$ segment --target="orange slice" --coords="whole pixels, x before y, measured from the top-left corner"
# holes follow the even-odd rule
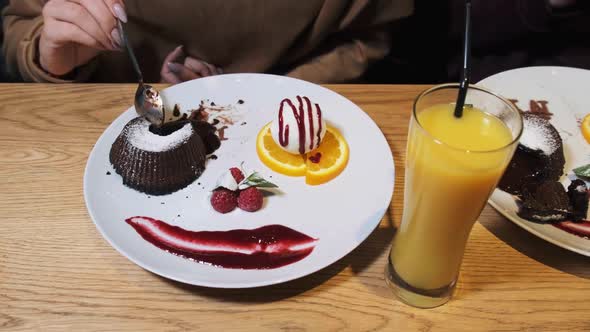
[[[319,147],[313,151],[308,153],[306,179],[306,183],[312,185],[317,185],[325,183],[337,177],[345,168],[348,162],[349,156],[349,148],[347,143],[341,134],[335,129],[331,127],[327,127],[326,133]]]
[[[581,130],[584,137],[589,144],[590,142],[590,114],[586,115],[581,123]]]
[[[306,173],[306,168],[305,157],[302,155],[289,153],[285,151],[279,146],[275,142],[270,133],[270,123],[262,128],[258,134],[257,138],[256,147],[259,158],[269,168],[279,173],[290,176],[304,176]]]

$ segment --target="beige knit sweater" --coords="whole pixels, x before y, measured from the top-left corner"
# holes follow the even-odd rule
[[[413,0],[165,0],[124,0],[130,21],[127,31],[138,56],[147,81],[160,81],[159,73],[166,55],[179,45],[184,45],[185,52],[194,58],[201,59],[222,68],[226,73],[245,72],[261,72],[283,74],[319,83],[353,81],[362,75],[370,63],[385,56],[389,50],[391,43],[389,32],[391,23],[412,13]],[[26,81],[45,82],[66,82],[45,73],[36,62],[38,39],[43,28],[42,7],[46,0],[12,0],[3,12],[5,37],[4,52],[9,70],[22,76]],[[134,77],[130,63],[123,52],[104,52],[92,63],[77,69],[74,81],[117,82],[132,82]]]

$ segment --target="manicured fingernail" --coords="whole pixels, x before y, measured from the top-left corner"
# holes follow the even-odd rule
[[[177,63],[169,62],[168,61],[167,65],[170,70],[171,71],[175,73],[179,73],[181,70],[182,65]]]
[[[119,49],[122,48],[123,43],[120,32],[119,31],[117,28],[115,28],[111,31],[111,35],[114,46]]]
[[[117,3],[113,7],[113,11],[114,11],[117,18],[123,22],[126,23],[128,22],[128,18],[126,13],[124,9],[121,5]]]
[[[123,49],[113,41],[111,41],[111,45],[112,49],[110,50],[116,51],[120,51]]]

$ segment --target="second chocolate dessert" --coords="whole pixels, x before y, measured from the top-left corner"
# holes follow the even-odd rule
[[[563,149],[563,142],[557,130],[546,120],[532,113],[523,113],[523,133],[512,160],[508,166],[498,186],[502,190],[515,195],[522,196],[524,186],[531,184],[540,184],[546,181],[558,181],[564,172],[565,159]]]

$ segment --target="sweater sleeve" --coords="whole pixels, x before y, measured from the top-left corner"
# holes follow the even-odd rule
[[[413,0],[386,0],[382,1],[376,0],[354,0],[347,13],[342,17],[338,26],[338,31],[328,38],[321,47],[304,61],[293,68],[286,75],[299,78],[318,83],[342,83],[354,81],[361,78],[371,64],[385,57],[389,52],[392,44],[391,35],[392,25],[398,20],[406,17],[413,12]]]
[[[42,10],[45,0],[11,0],[2,13],[5,38],[3,46],[3,51],[6,61],[7,68],[9,73],[14,76],[20,76],[25,82],[39,82],[62,83],[87,80],[94,68],[94,62],[79,68],[71,76],[72,79],[63,79],[55,77],[44,71],[37,62],[39,40],[43,27],[43,23]]]
[[[386,56],[390,49],[390,36],[388,31],[383,30],[381,31],[376,31],[339,43],[309,59],[287,73],[288,76],[303,79],[317,83],[341,83],[350,82],[360,78],[368,68],[371,63],[380,59]]]

